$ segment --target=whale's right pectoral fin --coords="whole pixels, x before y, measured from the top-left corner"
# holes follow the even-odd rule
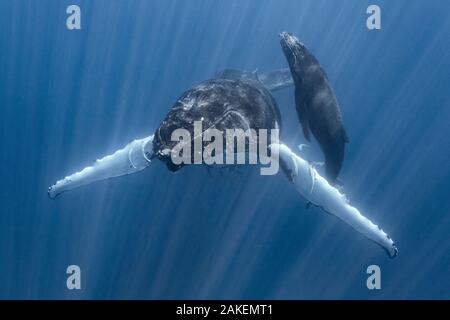
[[[133,173],[143,170],[151,164],[153,156],[153,135],[142,139],[133,140],[123,148],[110,155],[104,157],[95,161],[93,165],[87,167],[80,171],[66,177],[58,181],[48,189],[48,193],[51,198],[54,198],[61,193],[70,190],[98,181]]]

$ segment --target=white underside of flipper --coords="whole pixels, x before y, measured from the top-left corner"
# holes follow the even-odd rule
[[[292,152],[290,148],[283,144],[272,145],[272,155],[277,154],[289,179],[299,193],[308,201],[342,220],[369,239],[386,249],[390,257],[395,257],[398,252],[394,242],[383,230],[361,214],[358,209],[350,205],[345,195],[327,182],[309,162]],[[95,161],[93,165],[60,180],[48,189],[48,194],[52,198],[65,191],[71,190],[98,181],[139,172],[149,166],[152,161],[154,135],[145,138],[134,140],[121,149],[112,154]]]
[[[297,191],[308,201],[320,207],[325,211],[337,217],[342,220],[369,239],[375,242],[384,248],[388,253],[390,257],[395,257],[399,253],[393,241],[383,230],[361,214],[359,210],[349,204],[345,195],[340,193],[336,188],[329,184],[327,180],[320,175],[313,166],[293,152],[285,144],[279,144],[279,157],[288,172],[289,178],[294,185]]]
[[[133,140],[123,148],[110,155],[104,157],[95,161],[93,165],[85,168],[80,171],[68,176],[63,179],[58,181],[48,189],[48,193],[51,198],[55,198],[59,194],[65,191],[71,190],[84,185],[90,184],[94,182],[120,176],[134,173],[143,170],[151,164],[151,156],[153,152],[153,135],[142,139]]]

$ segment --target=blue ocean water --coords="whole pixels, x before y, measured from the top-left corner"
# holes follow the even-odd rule
[[[233,0],[63,1],[1,0],[0,5],[0,245],[0,298],[121,299],[220,299],[224,298],[305,299],[415,299],[450,298],[450,61],[450,2],[430,1]],[[326,70],[340,104],[350,141],[341,177],[348,197],[362,212],[389,233],[398,245],[399,257],[390,260],[384,251],[337,219],[314,208],[308,208],[282,175],[261,177],[257,168],[249,167],[230,172],[215,170],[210,175],[204,167],[193,166],[172,174],[159,162],[141,173],[94,184],[65,194],[52,201],[46,194],[50,184],[135,139],[152,134],[181,92],[227,67],[267,71],[287,66],[278,41],[278,32],[291,31],[311,49]],[[293,88],[275,93],[284,120],[283,140],[293,147],[304,142],[295,112]],[[382,8],[382,29],[369,31],[366,26],[366,7],[374,3]],[[74,264],[81,266],[82,290],[66,289],[66,266]],[[366,289],[366,267],[373,264],[381,266],[382,290]],[[71,4],[80,5],[82,30],[66,29],[66,7]],[[320,160],[317,146],[313,146],[310,158]]]

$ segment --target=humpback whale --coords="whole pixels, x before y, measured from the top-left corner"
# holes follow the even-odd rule
[[[285,56],[288,61],[295,87],[295,102],[297,112],[306,140],[310,141],[310,131],[318,142],[325,157],[325,174],[330,183],[336,183],[337,178],[341,169],[344,157],[345,144],[349,141],[343,125],[342,118],[338,103],[332,88],[325,72],[317,60],[304,45],[296,37],[291,34],[283,31],[280,35],[280,42]]]
[[[49,198],[55,198],[62,193],[97,181],[129,174],[141,171],[151,164],[155,158],[164,162],[170,171],[176,171],[183,167],[172,164],[168,151],[177,143],[171,140],[170,132],[174,129],[185,128],[192,134],[194,121],[199,120],[205,123],[204,127],[209,128],[213,127],[222,130],[226,128],[259,129],[257,128],[277,129],[281,127],[281,118],[277,104],[270,91],[291,86],[293,82],[288,69],[277,70],[259,74],[243,70],[227,69],[217,74],[215,78],[205,81],[183,93],[177,100],[154,134],[144,138],[134,140],[121,149],[112,154],[96,160],[93,165],[87,167],[80,171],[59,180],[48,189]]]
[[[147,137],[132,141],[123,148],[98,160],[91,166],[85,168],[58,181],[47,190],[51,199],[63,192],[98,181],[138,172],[150,166],[153,161],[158,160],[163,161],[171,172],[179,170],[184,166],[174,166],[169,155],[174,143],[169,132],[180,127],[192,132],[192,123],[200,119],[205,124],[205,128],[213,127],[219,130],[227,128],[241,128],[268,129],[281,128],[281,116],[277,105],[269,89],[275,90],[288,86],[291,79],[277,74],[277,79],[269,77],[263,80],[257,74],[244,72],[226,72],[221,76],[202,82],[188,90],[180,96],[154,133]],[[345,196],[318,173],[312,165],[297,155],[287,146],[279,141],[271,141],[269,148],[273,157],[280,160],[280,166],[289,181],[303,198],[342,220],[356,230],[385,249],[390,257],[397,256],[397,249],[391,238],[380,228],[364,216],[354,207],[349,204]]]

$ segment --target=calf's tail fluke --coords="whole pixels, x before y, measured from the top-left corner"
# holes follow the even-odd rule
[[[133,140],[123,148],[118,150],[112,154],[96,160],[94,164],[85,168],[58,181],[48,189],[48,194],[52,199],[63,192],[77,188],[81,186],[90,184],[94,182],[137,172],[142,170],[151,164],[153,153],[153,135],[142,139]]]

